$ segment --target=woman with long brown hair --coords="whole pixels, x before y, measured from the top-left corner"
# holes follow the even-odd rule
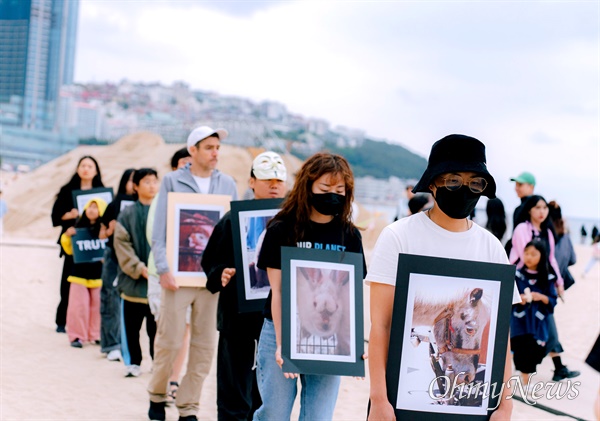
[[[271,289],[264,311],[265,318],[258,347],[257,364],[257,378],[263,404],[254,414],[254,420],[272,420],[289,419],[297,392],[297,377],[302,383],[300,419],[332,419],[340,382],[340,376],[287,373],[282,372],[283,360],[281,354],[281,325],[282,307],[281,286],[282,282],[281,265],[281,246],[293,246],[304,248],[316,248],[363,253],[361,235],[351,220],[351,208],[353,199],[354,181],[352,172],[347,161],[341,156],[328,153],[317,153],[306,161],[297,175],[294,186],[282,205],[282,209],[269,224],[259,257],[258,267],[267,271]]]

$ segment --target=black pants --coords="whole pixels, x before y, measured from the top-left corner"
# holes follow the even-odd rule
[[[122,345],[122,352],[125,365],[141,365],[142,356],[139,333],[145,317],[146,320],[146,329],[149,339],[149,349],[152,359],[154,355],[154,342],[157,326],[148,304],[131,302],[123,299],[123,330],[126,343]]]
[[[70,284],[66,279],[71,275],[74,263],[73,260],[73,256],[69,255],[64,255],[63,269],[60,284],[60,295],[61,299],[57,308],[55,320],[56,325],[65,327],[66,323],[66,318],[69,298]]]
[[[220,332],[218,346],[217,369],[217,395],[218,421],[243,420],[252,420],[253,415],[262,403],[258,389],[255,369],[253,370],[255,359],[255,354],[258,338],[254,338],[244,335]]]
[[[113,350],[121,350],[121,334],[120,330],[121,322],[121,299],[116,287],[112,285],[117,275],[118,267],[118,263],[113,259],[111,249],[107,248],[104,254],[104,263],[102,269],[102,280],[100,309],[101,317],[101,330],[100,334],[101,344],[101,351],[107,353]]]
[[[513,358],[516,370],[528,374],[536,372],[537,365],[541,363],[546,354],[546,347],[538,344],[533,335],[525,334],[527,335],[521,335],[511,338],[511,349],[513,352]]]

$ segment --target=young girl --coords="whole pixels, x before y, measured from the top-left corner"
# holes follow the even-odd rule
[[[102,285],[101,275],[102,271],[102,261],[94,262],[73,264],[71,272],[67,279],[70,285],[66,322],[68,337],[72,347],[82,348],[83,342],[100,342],[100,289]],[[68,256],[73,256],[73,246],[71,237],[76,234],[76,228],[90,228],[93,237],[98,237],[101,225],[100,219],[106,209],[107,205],[105,201],[99,198],[93,198],[86,203],[83,214],[74,227],[69,227],[61,237],[61,244],[63,252]]]
[[[271,289],[264,311],[265,319],[258,344],[257,371],[258,385],[263,404],[254,414],[254,420],[280,420],[289,419],[297,392],[297,379],[299,376],[302,384],[300,419],[332,419],[340,382],[340,376],[324,375],[311,375],[282,372],[281,333],[282,300],[281,293],[281,246],[315,247],[335,249],[363,254],[361,236],[351,221],[351,207],[353,199],[353,175],[348,163],[342,156],[327,153],[318,153],[308,159],[298,173],[294,187],[282,205],[282,209],[269,224],[259,257],[258,267],[267,271]]]
[[[523,254],[523,265],[516,273],[516,283],[522,300],[520,304],[513,305],[510,330],[511,336],[511,346],[516,369],[520,371],[524,387],[528,386],[530,372],[534,374],[537,365],[541,362],[547,353],[546,344],[549,338],[549,327],[547,321],[547,316],[552,313],[557,299],[557,293],[554,285],[555,277],[552,273],[548,264],[546,246],[540,240],[533,240],[526,245]]]

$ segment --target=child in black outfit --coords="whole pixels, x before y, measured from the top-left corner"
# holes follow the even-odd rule
[[[535,372],[538,364],[542,361],[546,354],[546,342],[548,338],[548,325],[545,317],[552,312],[557,300],[557,292],[555,286],[555,275],[551,273],[545,245],[540,240],[533,240],[526,245],[523,257],[524,266],[516,271],[516,285],[521,295],[522,303],[513,305],[511,321],[511,347],[516,369],[520,371],[523,384],[527,388],[530,374]]]

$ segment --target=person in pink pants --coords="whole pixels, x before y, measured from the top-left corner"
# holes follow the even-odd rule
[[[70,274],[67,279],[70,284],[70,288],[67,312],[66,328],[71,346],[77,348],[82,348],[84,342],[94,342],[99,344],[100,336],[100,299],[102,264],[101,260],[89,262],[75,263]],[[83,214],[74,227],[69,227],[61,237],[61,245],[66,255],[73,255],[73,236],[80,230],[89,230],[92,239],[98,239],[100,228],[100,219],[108,204],[100,198],[92,198],[85,204]]]

